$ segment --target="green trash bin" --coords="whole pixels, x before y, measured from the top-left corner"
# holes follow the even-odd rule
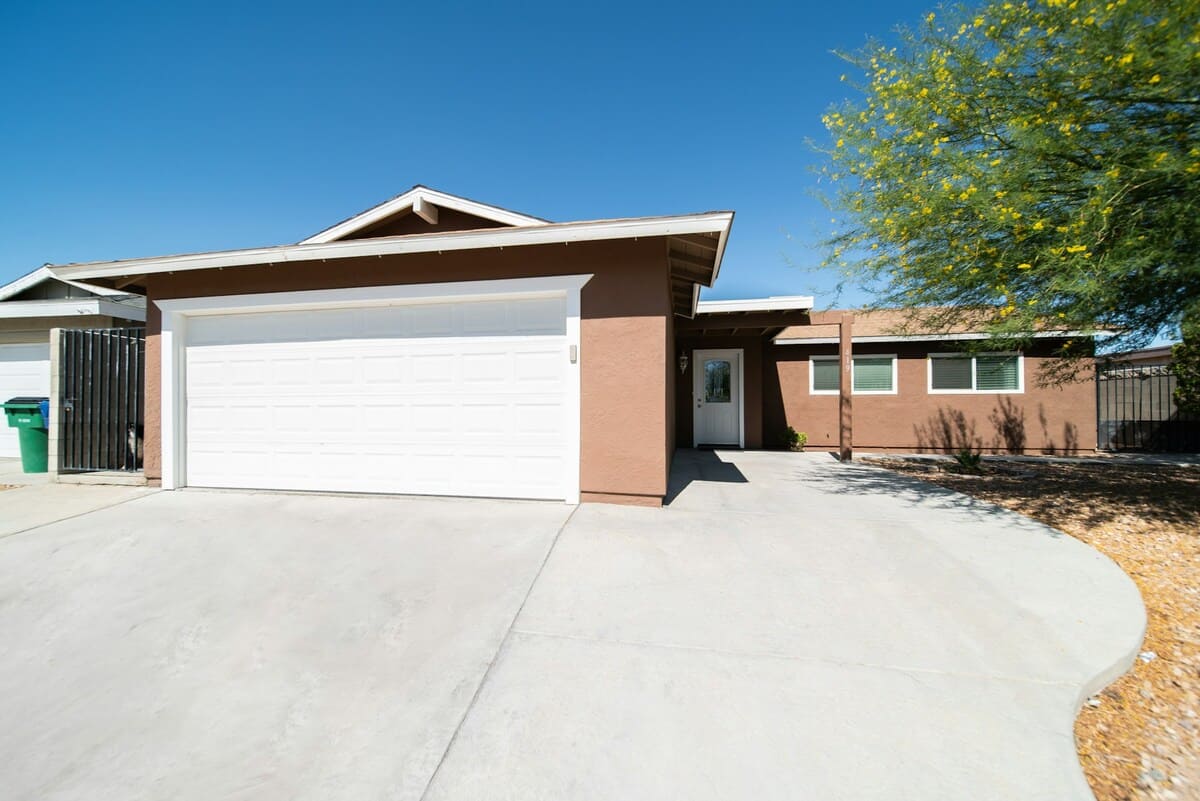
[[[48,471],[48,398],[19,397],[11,399],[3,404],[9,427],[18,429],[18,433],[23,471],[27,473],[44,473]]]

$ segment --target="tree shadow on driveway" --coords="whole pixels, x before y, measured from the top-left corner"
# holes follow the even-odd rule
[[[1002,521],[1036,527],[1052,537],[1061,537],[1062,533],[1009,510],[958,491],[945,488],[913,476],[897,473],[882,467],[857,462],[842,464],[834,456],[814,455],[788,473],[786,481],[801,484],[794,492],[848,499],[837,504],[851,517],[867,511],[866,505],[876,501],[893,501],[906,510],[928,510],[932,512],[949,512],[962,516],[965,521]],[[811,500],[814,506],[822,501],[818,497]],[[965,480],[973,480],[972,476],[961,476]],[[863,500],[861,504],[855,504],[854,498]]]

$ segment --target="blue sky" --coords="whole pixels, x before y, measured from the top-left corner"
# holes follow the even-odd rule
[[[826,304],[833,281],[802,269],[820,261],[815,244],[829,228],[829,215],[816,198],[809,139],[824,139],[820,114],[851,90],[838,79],[847,66],[833,54],[918,20],[933,2],[848,0],[836,3],[724,4],[505,4],[241,2],[4,2],[0,24],[0,282],[41,265],[292,242],[418,183],[552,219],[565,220],[733,209],[738,213],[720,281],[705,298],[817,293]]]

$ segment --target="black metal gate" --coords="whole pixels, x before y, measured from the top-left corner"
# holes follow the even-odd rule
[[[64,329],[61,333],[59,392],[61,400],[61,439],[59,469],[64,472],[112,470],[135,471],[142,467],[142,436],[144,417],[144,374],[145,328],[114,328],[110,329]]]
[[[1106,361],[1097,365],[1098,447],[1103,450],[1137,450],[1161,452],[1200,452],[1200,416],[1180,413],[1173,394],[1178,380],[1167,365],[1139,365]]]

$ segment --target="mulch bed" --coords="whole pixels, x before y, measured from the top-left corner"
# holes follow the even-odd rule
[[[1015,510],[1076,537],[1112,558],[1139,586],[1148,614],[1148,632],[1135,668],[1087,702],[1077,718],[1075,733],[1081,762],[1098,801],[1128,801],[1132,799],[1200,799],[1200,468],[1116,463],[1071,464],[1016,462],[983,462],[981,474],[966,473],[953,462],[931,462],[881,458],[870,462]]]

